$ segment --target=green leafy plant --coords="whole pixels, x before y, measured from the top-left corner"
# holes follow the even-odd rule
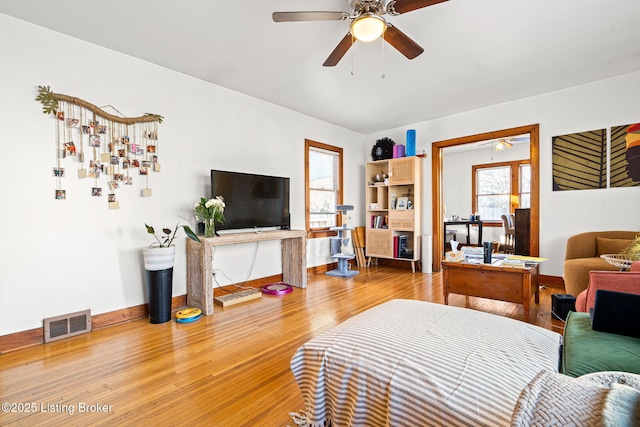
[[[52,93],[49,86],[38,85],[38,95],[35,99],[43,104],[43,113],[48,114],[56,114],[58,107],[58,102],[56,98],[54,93]]]
[[[156,238],[157,242],[153,242],[150,247],[157,244],[161,247],[165,248],[171,246],[179,228],[184,229],[185,235],[195,241],[200,242],[200,240],[190,227],[186,225],[182,225],[182,226],[178,223],[173,231],[168,228],[162,228],[163,235],[160,239],[155,233],[155,229],[153,227],[146,224],[145,225],[148,234],[152,234]]]
[[[638,234],[630,244],[622,251],[620,255],[622,255],[625,259],[629,260],[636,261],[640,260],[640,234]]]

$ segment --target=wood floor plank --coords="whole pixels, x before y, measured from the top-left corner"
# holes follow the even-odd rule
[[[425,274],[388,266],[361,268],[359,275],[348,279],[319,274],[310,276],[307,289],[294,288],[292,293],[282,296],[264,295],[261,299],[226,307],[214,306],[215,314],[191,323],[150,324],[148,319],[138,320],[66,339],[0,355],[0,396],[2,401],[16,404],[33,403],[38,410],[32,412],[0,412],[0,426],[36,425],[59,426],[82,425],[161,425],[280,426],[293,425],[288,412],[304,410],[304,403],[289,367],[290,359],[297,348],[312,337],[371,307],[395,298],[415,299],[443,303],[441,273]],[[523,310],[521,305],[451,294],[450,304],[522,320]],[[562,333],[562,323],[550,316],[550,294],[563,292],[557,289],[542,289],[540,305],[532,304],[530,322]],[[82,405],[107,405],[109,412],[79,412]]]

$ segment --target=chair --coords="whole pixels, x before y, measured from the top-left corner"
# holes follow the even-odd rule
[[[502,217],[504,233],[505,237],[504,246],[504,253],[513,253],[514,247],[515,226],[514,225],[514,214],[506,214],[508,215],[503,214]]]
[[[352,238],[353,242],[354,250],[356,254],[356,258],[357,266],[360,268],[368,267],[369,266],[366,260],[365,251],[365,244],[366,240],[365,227],[360,225],[359,227],[355,227],[352,233]]]
[[[613,254],[620,253],[635,237],[639,233],[636,231],[600,231],[596,232],[587,232],[574,235],[568,238],[566,245],[566,249],[563,273],[566,294],[577,296],[588,287],[589,279],[589,272],[605,270],[610,271],[616,271],[620,269],[612,265],[599,256],[603,254]]]
[[[594,307],[596,292],[598,290],[608,290],[627,293],[640,294],[640,261],[637,261],[632,264],[630,272],[612,271],[590,271],[590,278],[588,287],[577,296],[575,306],[577,312],[588,312]]]

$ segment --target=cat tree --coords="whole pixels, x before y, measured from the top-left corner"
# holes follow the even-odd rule
[[[341,227],[331,227],[330,230],[337,231],[338,235],[335,237],[331,238],[331,257],[337,259],[338,264],[338,268],[327,272],[326,275],[341,277],[351,277],[359,274],[359,270],[350,270],[349,268],[348,261],[356,257],[355,253],[349,251],[350,240],[348,232],[354,229],[347,227],[346,220],[346,212],[354,210],[354,205],[336,205],[336,211],[342,212],[343,224]]]

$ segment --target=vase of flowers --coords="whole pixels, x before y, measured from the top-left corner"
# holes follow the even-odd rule
[[[202,220],[205,225],[205,238],[214,237],[215,233],[215,223],[224,223],[224,212],[225,204],[222,196],[216,196],[215,198],[209,199],[201,198],[200,201],[195,204],[194,210],[196,217]]]

